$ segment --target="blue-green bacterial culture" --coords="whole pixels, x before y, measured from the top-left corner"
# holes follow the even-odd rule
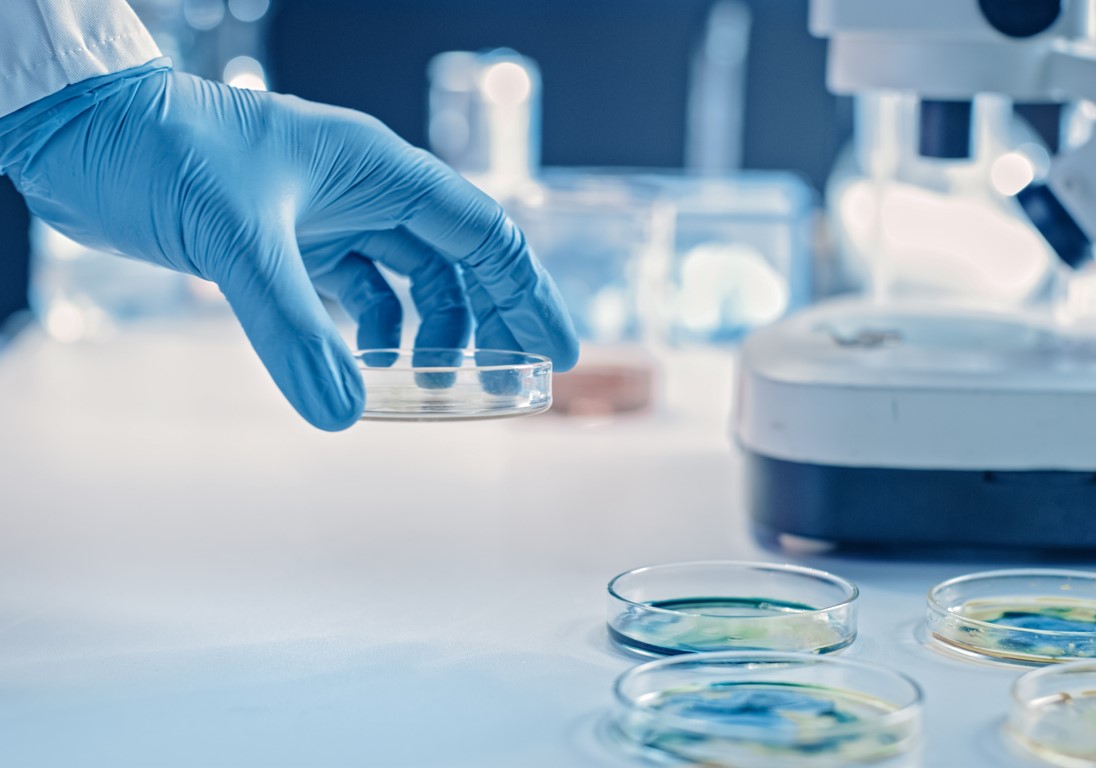
[[[620,727],[625,736],[647,749],[685,762],[716,766],[844,765],[877,761],[906,751],[917,737],[917,722],[909,718],[888,718],[896,709],[893,705],[858,692],[822,686],[780,682],[719,682],[708,685],[683,687],[650,694],[639,702],[643,713],[621,721]]]
[[[933,627],[933,635],[942,642],[962,650],[1002,660],[1040,663],[1096,658],[1096,601],[1058,596],[1034,597],[1005,597],[971,600],[950,609],[950,615]]]
[[[827,653],[846,647],[855,637],[848,610],[821,610],[803,603],[756,597],[685,597],[625,605],[608,623],[608,632],[614,641],[627,648],[647,655],[667,655],[726,650],[767,650]]]

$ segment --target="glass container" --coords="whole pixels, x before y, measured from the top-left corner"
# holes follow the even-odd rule
[[[669,655],[710,651],[759,650],[829,653],[848,646],[856,637],[856,610],[857,588],[845,579],[817,570],[798,566],[729,561],[710,561],[645,567],[623,573],[612,580],[608,587],[608,631],[613,640],[628,650],[647,655]]]
[[[485,419],[535,414],[548,409],[552,401],[551,379],[553,366],[547,357],[521,352],[494,350],[425,349],[411,350],[360,350],[355,353],[366,390],[366,403],[362,420],[432,421]]]
[[[929,592],[927,600],[927,625],[933,640],[961,653],[1001,661],[1038,664],[1096,658],[1096,573],[1056,569],[1017,569],[984,572],[963,576],[940,583]]]
[[[1096,661],[1081,661],[1034,670],[1020,677],[1012,686],[1012,705],[1007,729],[1020,745],[1044,760],[1061,766],[1096,766]]]
[[[694,654],[658,660],[638,666],[619,677],[614,688],[616,703],[611,731],[625,747],[663,763],[748,768],[819,768],[871,763],[890,766],[917,750],[921,727],[921,693],[916,683],[899,673],[881,667],[834,658],[800,654],[731,652]]]

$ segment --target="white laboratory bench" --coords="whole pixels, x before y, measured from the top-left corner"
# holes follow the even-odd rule
[[[22,768],[45,766],[283,766],[605,767],[637,765],[602,738],[614,678],[637,661],[612,647],[604,635],[605,585],[614,574],[642,564],[722,558],[801,562],[836,572],[861,586],[860,637],[844,655],[897,667],[920,681],[926,696],[924,766],[1030,766],[1006,747],[998,733],[1008,706],[1008,685],[1023,669],[959,661],[924,646],[919,636],[926,589],[941,579],[1001,563],[787,554],[753,542],[739,497],[742,480],[726,433],[733,364],[729,355],[678,352],[665,373],[666,400],[654,415],[614,420],[573,420],[548,414],[527,419],[461,424],[360,424],[341,434],[326,434],[309,428],[285,404],[235,326],[227,319],[132,330],[109,342],[62,346],[30,328],[0,354],[0,765]]]

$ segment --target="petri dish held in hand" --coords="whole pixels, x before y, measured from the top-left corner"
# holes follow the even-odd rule
[[[1045,761],[1064,766],[1096,766],[1096,661],[1076,661],[1027,672],[1011,686],[1012,704],[1008,722],[1008,731],[1019,744]]]
[[[1037,664],[1096,658],[1096,573],[1056,569],[1017,569],[981,572],[945,581],[932,588],[927,596],[927,626],[934,640],[963,654],[1001,661]]]
[[[741,768],[817,768],[867,764],[891,766],[914,753],[921,738],[921,693],[916,683],[901,674],[882,667],[817,655],[743,652],[721,652],[672,657],[643,664],[621,675],[614,688],[616,704],[610,732],[623,747],[658,762]]]
[[[645,655],[667,655],[716,651],[749,650],[827,653],[846,647],[855,640],[857,589],[852,583],[823,571],[799,566],[730,561],[708,561],[643,567],[619,575],[608,584],[608,633],[621,647]]]
[[[473,349],[377,349],[355,351],[366,392],[366,402],[362,420],[431,421],[488,419],[536,414],[548,410],[552,401],[552,363],[547,357],[523,352]]]

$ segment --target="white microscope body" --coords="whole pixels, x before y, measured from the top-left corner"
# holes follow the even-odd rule
[[[858,546],[987,546],[1096,550],[1096,326],[1075,311],[1079,295],[1083,302],[1096,231],[1096,140],[1088,140],[1052,158],[1009,136],[1012,102],[1096,102],[1096,2],[1088,0],[811,0],[811,31],[830,40],[828,83],[834,92],[857,95],[856,182],[830,184],[830,206],[847,245],[864,254],[870,295],[820,304],[752,335],[742,348],[734,432],[747,460],[749,509],[760,531]]]

